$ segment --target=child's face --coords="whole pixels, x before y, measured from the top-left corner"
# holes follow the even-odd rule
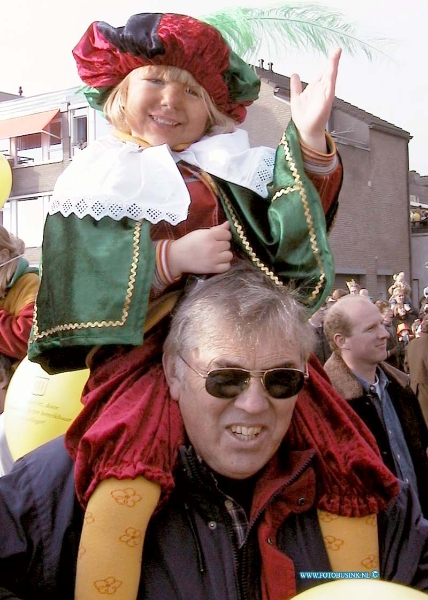
[[[156,69],[152,68],[150,74],[140,71],[130,78],[125,111],[127,121],[133,135],[144,140],[153,146],[168,144],[171,148],[184,143],[192,143],[200,139],[204,134],[208,120],[208,114],[204,101],[200,95],[197,88],[175,81],[166,81],[160,76],[156,79]]]

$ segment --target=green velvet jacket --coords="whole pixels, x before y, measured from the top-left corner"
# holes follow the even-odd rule
[[[150,233],[150,222],[125,219],[117,222],[107,217],[97,221],[88,215],[81,219],[74,215],[64,217],[57,213],[47,217],[44,233],[40,290],[36,302],[34,322],[29,344],[29,358],[51,373],[84,368],[87,355],[92,347],[103,345],[139,345],[143,343],[143,332],[155,264],[155,255]],[[326,202],[322,201],[314,185],[304,171],[297,131],[291,121],[276,151],[274,177],[268,198],[263,198],[249,190],[214,177],[221,204],[231,224],[235,249],[280,285],[292,281],[309,311],[315,311],[324,301],[334,281],[334,263],[327,235],[335,215],[342,171],[340,166],[332,180]]]

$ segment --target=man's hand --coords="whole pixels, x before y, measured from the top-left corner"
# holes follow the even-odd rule
[[[326,67],[319,77],[308,84],[303,92],[302,85],[299,75],[293,74],[290,80],[290,101],[292,118],[298,131],[300,139],[304,144],[316,151],[325,153],[327,150],[325,136],[325,127],[330,115],[335,94],[335,88],[339,62],[342,50],[338,48],[331,54]]]
[[[220,225],[207,229],[201,229],[193,231],[179,239],[174,241],[170,246],[168,259],[170,272],[175,277],[180,277],[183,273],[204,274],[217,274],[225,272],[229,269],[233,256],[230,250],[230,241],[232,237],[230,230],[230,224],[226,221]]]

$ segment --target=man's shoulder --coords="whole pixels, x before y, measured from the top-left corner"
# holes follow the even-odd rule
[[[409,353],[413,352],[414,353],[418,353],[425,352],[428,348],[428,336],[424,337],[415,338],[410,341],[406,347],[406,351]]]
[[[384,361],[380,363],[379,362],[379,366],[385,374],[389,380],[395,382],[403,388],[407,388],[410,383],[409,375],[400,370]]]
[[[17,460],[9,474],[0,479],[0,485],[9,478],[16,481],[20,480],[25,481],[35,490],[36,495],[42,495],[48,491],[53,492],[57,489],[62,488],[67,480],[73,479],[73,462],[66,450],[64,444],[64,436],[59,436],[34,450],[23,457]],[[44,488],[39,487],[43,483]]]

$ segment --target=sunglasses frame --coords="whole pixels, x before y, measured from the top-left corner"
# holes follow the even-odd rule
[[[213,397],[225,400],[234,400],[248,388],[252,378],[260,379],[263,387],[270,397],[276,400],[286,400],[298,394],[303,387],[305,382],[309,377],[307,363],[305,363],[305,371],[291,367],[280,367],[269,369],[262,371],[252,371],[238,367],[220,367],[209,371],[205,373],[200,372],[193,367],[185,360],[181,354],[178,354],[179,358],[196,374],[204,379],[205,379],[205,388],[208,394]],[[245,387],[235,396],[230,397],[216,396],[210,393],[207,387],[207,380],[211,374],[220,371],[230,371],[228,370],[238,371],[246,374],[247,378]],[[280,397],[271,396],[265,385],[265,378],[266,374],[276,370],[297,372],[303,375],[303,381],[302,385],[297,392],[292,394],[289,396]]]

